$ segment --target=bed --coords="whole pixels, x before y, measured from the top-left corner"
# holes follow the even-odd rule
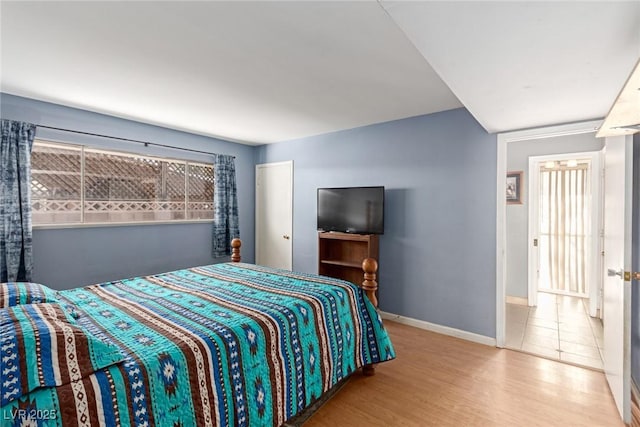
[[[371,298],[375,298],[375,260],[364,260],[364,286],[326,277],[267,268],[240,262],[240,240],[233,240],[232,262],[180,270],[156,275],[121,280],[58,292],[38,284],[3,284],[0,288],[0,399],[0,425],[74,426],[124,425],[149,426],[278,426],[295,416],[359,368],[366,376],[373,373],[373,365],[395,358],[394,350]]]

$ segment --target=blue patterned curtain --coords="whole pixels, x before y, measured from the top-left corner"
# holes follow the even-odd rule
[[[33,124],[2,119],[1,124],[0,163],[0,282],[15,281],[31,281],[32,267],[32,228],[30,190],[31,172],[31,151],[36,129]]]
[[[214,163],[214,178],[215,182],[214,195],[214,214],[213,237],[213,255],[215,258],[231,254],[231,248],[230,243],[233,238],[239,237],[239,228],[238,209],[235,164],[233,156],[225,155],[216,155]]]

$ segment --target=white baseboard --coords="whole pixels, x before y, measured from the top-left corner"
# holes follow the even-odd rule
[[[528,306],[528,300],[527,298],[512,296],[507,295],[505,298],[506,303]]]
[[[481,335],[458,329],[436,324],[421,320],[407,317],[391,313],[380,311],[380,315],[384,319],[392,320],[397,322],[403,324],[434,332],[458,338],[477,343],[495,347],[496,345],[496,339],[491,337]]]

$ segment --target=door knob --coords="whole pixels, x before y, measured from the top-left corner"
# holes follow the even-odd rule
[[[611,277],[618,276],[622,277],[623,275],[623,270],[621,270],[617,271],[610,268],[607,271],[607,276]]]
[[[291,239],[290,238],[290,236],[285,234],[284,236],[283,234],[283,238],[287,240]]]

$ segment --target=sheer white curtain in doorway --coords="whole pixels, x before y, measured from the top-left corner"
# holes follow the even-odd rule
[[[588,291],[586,278],[588,238],[590,219],[589,200],[590,196],[588,164],[580,164],[576,167],[570,168],[546,169],[542,168],[540,174],[540,212],[541,216],[540,233],[540,289],[564,293],[585,295]]]

